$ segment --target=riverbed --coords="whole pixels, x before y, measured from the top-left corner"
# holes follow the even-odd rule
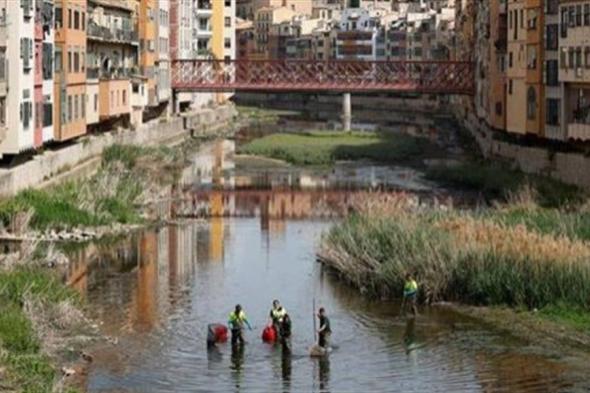
[[[64,276],[86,298],[90,315],[98,321],[102,332],[111,342],[92,349],[94,359],[86,381],[89,392],[139,392],[282,391],[339,392],[510,391],[529,392],[584,391],[590,389],[589,366],[568,353],[548,352],[541,346],[444,308],[421,308],[416,320],[401,317],[398,302],[368,300],[333,277],[316,262],[315,251],[322,234],[368,189],[390,192],[405,188],[424,193],[433,187],[411,169],[342,163],[329,172],[304,171],[281,166],[265,169],[236,163],[233,141],[221,140],[204,146],[182,176],[183,198],[164,206],[176,215],[174,224],[146,230],[115,242],[90,244],[69,252],[72,262]],[[246,337],[248,342],[243,351],[233,351],[230,344],[221,344],[209,351],[205,343],[208,323],[225,323],[229,313],[238,302],[243,306],[254,328]],[[283,354],[281,348],[262,343],[260,338],[272,300],[278,297],[293,319],[293,350],[291,355]],[[326,359],[311,359],[307,351],[314,341],[312,304],[325,307],[332,322],[334,351]]]

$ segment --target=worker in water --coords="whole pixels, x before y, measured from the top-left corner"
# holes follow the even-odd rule
[[[287,313],[278,300],[274,299],[272,305],[272,307],[269,314],[271,323],[274,328],[278,338],[280,339],[282,335],[281,328],[282,323],[284,317]]]
[[[282,347],[284,351],[291,351],[291,339],[292,323],[289,315],[286,312],[282,319],[281,326],[281,341]]]
[[[414,317],[417,313],[417,308],[416,304],[417,300],[418,285],[411,273],[406,274],[403,295],[402,310],[405,316],[407,307],[410,306]]]
[[[243,335],[244,325],[246,325],[250,331],[252,328],[247,318],[245,313],[242,309],[241,305],[235,305],[235,310],[229,314],[228,325],[231,331],[232,336],[231,341],[232,345],[240,344],[241,345],[245,343]]]
[[[319,323],[318,335],[319,339],[318,342],[319,346],[324,349],[328,349],[330,344],[330,339],[332,331],[331,330],[330,321],[326,314],[325,310],[323,307],[319,309],[318,315]]]

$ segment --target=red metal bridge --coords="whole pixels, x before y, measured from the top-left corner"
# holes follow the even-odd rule
[[[172,65],[172,87],[178,91],[283,91],[364,93],[377,92],[474,95],[475,88],[473,63],[452,61],[358,61],[272,60],[173,60]]]

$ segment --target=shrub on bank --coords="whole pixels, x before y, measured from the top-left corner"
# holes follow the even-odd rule
[[[500,219],[492,220],[493,211],[487,212],[485,218],[475,213],[443,212],[430,208],[401,209],[383,214],[383,209],[361,211],[333,227],[324,237],[319,252],[320,259],[353,284],[376,295],[400,295],[405,272],[415,272],[419,278],[422,296],[428,301],[455,300],[481,305],[495,305],[499,304],[537,308],[562,303],[590,310],[590,245],[583,241],[550,232],[541,233],[521,225],[507,225]]]

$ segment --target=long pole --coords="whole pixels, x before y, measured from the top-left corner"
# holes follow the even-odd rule
[[[316,337],[316,331],[317,333],[316,324],[316,314],[315,316],[316,311],[316,307],[315,296],[313,299],[313,309],[312,313],[313,319],[313,331],[314,343],[317,342]]]

